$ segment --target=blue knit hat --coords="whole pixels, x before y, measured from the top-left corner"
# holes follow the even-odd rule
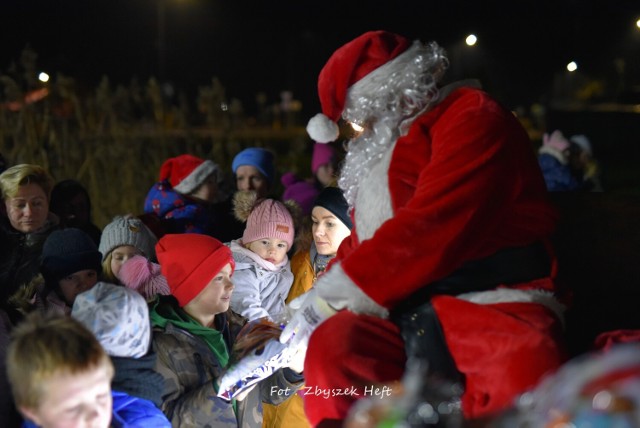
[[[273,153],[265,149],[251,147],[253,148],[247,148],[237,154],[233,160],[232,165],[233,173],[236,174],[239,167],[245,165],[252,166],[258,169],[262,175],[266,177],[269,183],[273,183],[275,173],[274,158]]]

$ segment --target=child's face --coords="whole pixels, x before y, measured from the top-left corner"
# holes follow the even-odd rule
[[[72,306],[77,295],[92,288],[98,281],[98,275],[96,271],[90,269],[88,270],[82,270],[74,273],[60,280],[59,284],[62,296],[68,305]]]
[[[42,428],[107,428],[110,423],[112,414],[111,377],[106,367],[99,367],[86,372],[74,374],[63,373],[55,375],[44,382],[42,400],[36,409],[21,409],[24,415]]]
[[[231,297],[233,291],[234,285],[231,280],[232,269],[231,264],[226,264],[222,269],[205,287],[198,295],[185,306],[187,313],[196,315],[203,314],[216,314],[226,312],[229,308]]]
[[[288,242],[278,239],[268,238],[264,238],[250,243],[249,242],[248,249],[257,254],[263,259],[274,264],[279,264],[285,259],[288,248]]]
[[[317,206],[313,208],[311,216],[312,220],[312,227],[313,237],[318,254],[322,255],[331,256],[335,255],[341,243],[351,232],[349,228],[330,211],[321,206]]]
[[[136,247],[127,245],[117,247],[112,251],[111,262],[111,270],[114,276],[119,279],[119,272],[123,264],[129,259],[136,255],[143,255]]]
[[[332,164],[323,164],[318,168],[316,172],[316,176],[318,180],[322,185],[327,186],[335,179],[335,172]]]
[[[216,174],[212,174],[193,192],[192,192],[190,196],[197,199],[210,203],[214,203],[218,192],[217,178]]]

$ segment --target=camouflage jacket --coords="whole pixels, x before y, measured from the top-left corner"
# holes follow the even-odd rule
[[[214,354],[204,340],[168,322],[165,328],[154,326],[153,337],[153,347],[158,356],[155,369],[164,379],[164,385],[162,409],[175,427],[253,427],[258,428],[262,426],[262,401],[272,404],[278,404],[286,399],[302,385],[302,380],[293,372],[287,369],[280,370],[253,389],[244,400],[237,402],[237,410],[235,414],[232,404],[218,397],[213,382],[219,378],[223,370]],[[230,320],[229,331],[237,333],[240,327],[235,320]],[[229,336],[231,341],[236,337],[232,332]],[[283,391],[289,392],[286,396]]]

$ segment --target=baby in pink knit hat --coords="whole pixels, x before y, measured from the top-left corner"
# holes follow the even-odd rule
[[[229,242],[236,265],[233,281],[236,287],[231,300],[231,308],[251,321],[265,317],[273,321],[278,321],[285,311],[285,299],[293,282],[293,278],[287,253],[292,248],[295,232],[292,212],[295,206],[272,199],[258,199],[255,192],[238,191],[234,197],[234,212],[239,221],[246,221],[246,226],[242,238]]]

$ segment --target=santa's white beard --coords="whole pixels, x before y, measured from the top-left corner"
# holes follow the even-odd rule
[[[388,184],[388,171],[394,147],[398,137],[398,119],[393,119],[379,120],[373,128],[359,137],[349,142],[345,159],[338,184],[345,193],[345,197],[350,207],[355,209],[355,222],[359,240],[369,239],[380,225],[393,215]]]

